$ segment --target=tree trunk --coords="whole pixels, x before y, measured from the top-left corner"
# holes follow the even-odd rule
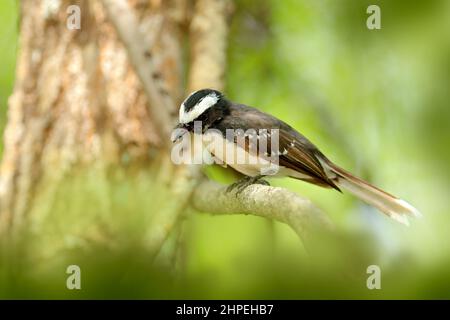
[[[15,88],[9,102],[8,121],[4,136],[4,153],[0,171],[0,229],[4,239],[12,239],[16,243],[27,240],[27,253],[37,259],[52,257],[63,250],[78,248],[89,250],[90,243],[113,248],[138,243],[148,248],[150,254],[157,253],[184,211],[198,176],[198,169],[175,166],[171,162],[166,129],[175,124],[179,104],[185,94],[183,79],[188,78],[187,87],[192,90],[202,87],[222,88],[225,59],[228,3],[224,0],[185,0],[47,1],[23,0],[21,4],[20,39]],[[78,5],[81,10],[81,30],[69,30],[66,25],[69,5]],[[190,56],[186,57],[185,42],[190,44]]]

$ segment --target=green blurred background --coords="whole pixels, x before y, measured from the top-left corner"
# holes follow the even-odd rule
[[[376,241],[376,259],[370,262],[381,266],[382,274],[382,290],[367,290],[365,268],[358,269],[354,277],[342,277],[333,265],[316,265],[311,263],[297,236],[287,226],[250,216],[224,216],[194,215],[186,222],[186,248],[184,272],[179,277],[154,267],[134,248],[112,258],[107,252],[97,252],[95,261],[88,259],[81,265],[83,272],[83,291],[74,292],[64,289],[66,274],[57,270],[38,279],[17,278],[7,290],[0,290],[0,297],[55,298],[255,298],[450,298],[450,169],[450,104],[450,1],[362,0],[286,0],[236,1],[229,42],[226,93],[230,99],[258,107],[288,122],[308,137],[331,159],[345,168],[413,204],[424,214],[423,219],[412,221],[409,229],[394,222],[350,196],[289,179],[271,180],[273,185],[283,186],[311,199],[329,215],[340,229],[366,234]],[[7,99],[13,88],[18,26],[16,1],[0,1],[0,126],[3,130],[6,119]],[[366,9],[371,3],[381,6],[381,30],[368,30]],[[232,181],[216,168],[207,168],[209,176],[221,180]]]

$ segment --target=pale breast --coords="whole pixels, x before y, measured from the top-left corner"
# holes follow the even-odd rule
[[[203,135],[204,146],[207,150],[214,155],[217,160],[231,167],[241,173],[248,176],[267,175],[277,175],[279,170],[278,164],[270,160],[270,158],[248,152],[243,148],[232,142],[226,139],[218,132],[208,132]]]

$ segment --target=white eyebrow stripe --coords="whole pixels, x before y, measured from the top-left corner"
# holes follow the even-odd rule
[[[183,124],[185,124],[193,121],[194,120],[204,112],[218,102],[219,98],[216,94],[211,94],[206,96],[197,103],[193,108],[193,109],[186,113],[185,111],[185,107],[184,102],[182,105],[179,112],[179,122]]]

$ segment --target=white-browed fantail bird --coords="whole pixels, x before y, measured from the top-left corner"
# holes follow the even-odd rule
[[[338,190],[345,189],[366,203],[375,207],[385,214],[401,223],[408,225],[408,217],[420,217],[420,212],[408,203],[372,185],[334,164],[312,143],[305,137],[286,123],[266,113],[260,111],[255,108],[228,101],[220,91],[209,89],[202,89],[190,94],[181,105],[179,112],[179,123],[176,128],[183,128],[192,134],[194,127],[194,122],[201,121],[202,134],[208,134],[209,129],[214,129],[215,134],[219,133],[224,145],[231,145],[235,148],[242,148],[244,153],[253,153],[248,156],[261,156],[258,152],[252,151],[248,143],[239,143],[235,137],[229,137],[225,134],[227,129],[246,131],[250,129],[260,132],[267,132],[273,129],[277,129],[278,135],[278,151],[270,150],[271,143],[267,144],[268,149],[265,155],[269,155],[275,151],[278,156],[278,163],[279,169],[275,176],[286,176],[302,180],[319,186]],[[260,167],[264,161],[251,164],[227,163],[223,153],[209,148],[210,153],[221,160],[227,165],[246,176],[244,179],[230,186],[229,191],[236,187],[240,190],[254,183],[267,183],[262,178]],[[182,134],[172,136],[173,142],[179,140]]]

